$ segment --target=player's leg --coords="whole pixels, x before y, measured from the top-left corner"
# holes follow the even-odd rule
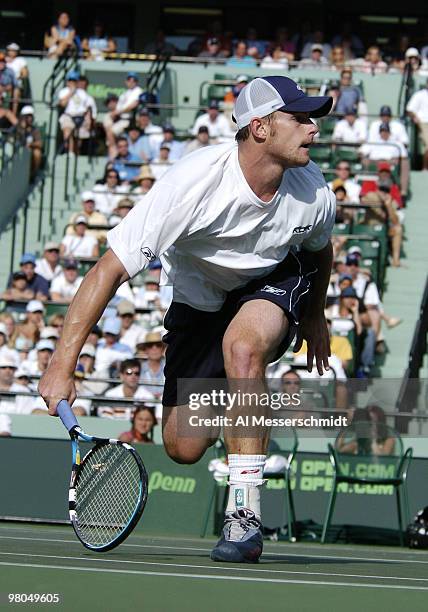
[[[215,443],[219,435],[220,431],[220,427],[195,427],[194,435],[188,436],[190,417],[203,417],[203,413],[199,410],[197,415],[189,409],[189,405],[182,405],[173,407],[163,406],[162,425],[162,431],[164,446],[168,455],[177,463],[190,464],[197,462],[203,455],[207,449]],[[210,412],[207,416],[213,416]]]
[[[228,414],[234,424],[241,422],[242,426],[236,425],[224,429],[225,442],[228,454],[229,474],[229,496],[223,533],[211,556],[213,560],[235,562],[256,562],[261,555],[263,542],[261,530],[260,491],[263,482],[263,474],[269,438],[269,429],[263,424],[252,424],[252,415],[270,417],[268,402],[256,400],[268,392],[265,379],[266,365],[275,358],[282,343],[289,333],[289,322],[283,309],[276,304],[266,300],[257,299],[245,303],[231,322],[225,334],[223,342],[224,362],[230,390],[242,393],[236,397],[252,398],[233,405]]]

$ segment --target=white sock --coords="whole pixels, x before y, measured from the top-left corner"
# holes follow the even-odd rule
[[[266,460],[266,455],[250,455],[228,454],[229,476],[229,494],[226,512],[233,512],[238,509],[245,508],[252,510],[260,521],[261,516],[260,505],[260,487],[264,484],[263,473]]]

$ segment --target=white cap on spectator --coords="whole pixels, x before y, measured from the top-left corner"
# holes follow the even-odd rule
[[[353,246],[349,248],[347,252],[348,255],[355,254],[355,253],[361,255],[362,253],[362,251],[360,247],[356,246]]]
[[[15,359],[12,355],[5,353],[7,354],[1,354],[0,357],[0,368],[5,367],[12,367],[16,369],[18,368],[17,363]]]
[[[0,334],[3,334],[6,338],[8,337],[7,333],[7,329],[6,325],[2,322],[0,322]]]
[[[30,377],[30,375],[26,368],[21,365],[17,368],[17,369],[14,376],[17,379],[25,376],[26,377]]]
[[[26,312],[34,313],[39,311],[44,313],[44,307],[42,302],[38,300],[30,300],[27,305],[26,308]]]
[[[405,58],[418,57],[420,56],[418,49],[414,47],[411,47],[407,49],[405,53]]]
[[[96,352],[95,348],[92,344],[88,343],[84,344],[80,353],[80,356],[86,355],[91,357],[94,358],[95,358]]]
[[[60,244],[54,241],[49,241],[45,243],[44,249],[45,251],[52,250],[60,250]]]
[[[52,326],[48,326],[44,327],[40,334],[40,338],[43,339],[57,338],[57,340],[60,336],[58,329]]]
[[[248,83],[250,79],[247,75],[240,74],[236,79],[237,84],[238,83],[242,83],[243,82]]]
[[[94,195],[92,191],[87,191],[89,190],[82,192],[81,197],[82,202],[90,201],[94,201]]]
[[[15,42],[11,42],[13,43],[8,44],[6,48],[8,50],[20,51],[20,46]]]
[[[54,343],[51,340],[47,339],[42,339],[44,340],[39,340],[36,345],[36,349],[37,351],[48,350],[54,353],[55,347]]]
[[[20,112],[20,116],[32,115],[36,114],[35,113],[33,106],[29,105],[24,105],[26,106],[23,106]]]
[[[0,414],[0,437],[1,435],[6,436],[4,435],[10,436],[11,434],[11,419],[9,415],[5,414]]]
[[[88,223],[87,219],[84,215],[80,215],[75,219],[74,224],[74,225],[81,224],[81,223],[86,225],[87,227]]]

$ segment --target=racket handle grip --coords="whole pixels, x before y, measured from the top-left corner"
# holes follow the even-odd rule
[[[72,429],[79,426],[78,422],[67,400],[62,399],[59,403],[57,407],[57,412],[63,424],[70,434]]]

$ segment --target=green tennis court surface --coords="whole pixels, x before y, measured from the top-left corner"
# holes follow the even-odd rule
[[[262,610],[329,611],[344,610],[348,612],[366,610],[395,612],[426,611],[428,607],[428,552],[410,551],[406,549],[340,545],[267,543],[262,560],[258,565],[215,564],[208,559],[213,540],[157,538],[135,534],[113,552],[96,554],[86,550],[75,538],[71,527],[0,523],[0,575],[1,609],[34,607],[67,610],[122,610],[208,612],[233,612]],[[7,595],[11,593],[60,593],[61,603],[41,606],[7,603]]]

